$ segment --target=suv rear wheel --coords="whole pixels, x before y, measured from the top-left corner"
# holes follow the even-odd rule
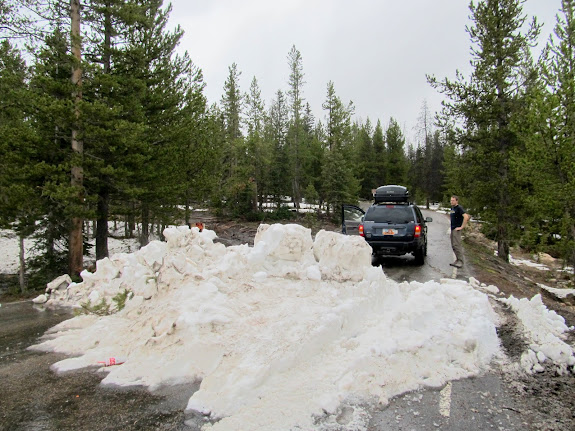
[[[415,259],[415,263],[418,265],[423,265],[425,261],[426,249],[428,247],[424,246],[426,247],[418,248],[414,253]]]

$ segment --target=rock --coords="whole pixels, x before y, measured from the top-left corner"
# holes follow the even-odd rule
[[[537,260],[541,263],[545,265],[552,265],[555,263],[556,259],[546,253],[538,253],[537,258]]]

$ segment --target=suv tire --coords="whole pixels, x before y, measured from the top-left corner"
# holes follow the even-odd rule
[[[425,263],[425,259],[426,251],[423,247],[418,249],[414,252],[415,260],[415,264],[418,265],[422,265]]]

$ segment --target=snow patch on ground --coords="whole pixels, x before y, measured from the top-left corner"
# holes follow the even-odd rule
[[[540,372],[544,370],[543,364],[548,363],[555,364],[560,372],[567,372],[568,368],[575,366],[575,356],[573,348],[563,341],[566,332],[572,330],[574,327],[567,327],[564,318],[552,310],[548,310],[542,301],[541,295],[537,294],[530,300],[526,298],[518,299],[512,296],[506,299],[499,300],[508,305],[517,315],[523,325],[525,338],[530,342],[529,350],[522,355],[521,362],[522,367],[528,372]]]
[[[540,283],[536,284],[541,288],[552,294],[558,298],[565,299],[569,297],[570,296],[575,296],[575,289],[561,288],[554,288]]]

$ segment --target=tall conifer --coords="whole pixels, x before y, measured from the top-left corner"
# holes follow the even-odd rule
[[[493,227],[492,234],[497,243],[500,258],[508,261],[510,241],[518,236],[515,227],[520,224],[517,217],[523,196],[518,187],[518,183],[510,166],[511,156],[523,144],[516,126],[525,92],[526,78],[523,72],[530,62],[529,49],[536,41],[540,29],[534,18],[526,28],[527,17],[523,14],[523,0],[482,0],[477,3],[471,2],[470,7],[473,25],[467,28],[472,44],[472,76],[467,80],[458,72],[456,81],[446,79],[441,83],[430,77],[430,83],[446,95],[450,100],[444,104],[443,119],[444,128],[454,125],[456,143],[463,149],[463,157],[469,160],[466,178],[470,182],[471,199],[480,216]]]

